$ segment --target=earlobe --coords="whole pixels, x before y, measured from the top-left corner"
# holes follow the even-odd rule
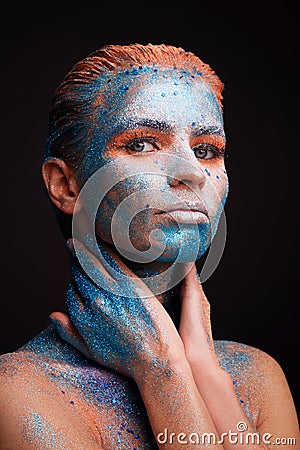
[[[44,162],[42,168],[42,176],[49,195],[53,203],[63,212],[67,214],[73,214],[75,205],[79,191],[76,179],[74,173],[74,169],[70,168],[65,161],[58,158],[51,158]]]

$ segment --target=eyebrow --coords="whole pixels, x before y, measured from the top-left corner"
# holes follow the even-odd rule
[[[159,120],[147,118],[143,119],[137,120],[130,120],[127,124],[128,128],[132,128],[132,129],[140,127],[145,127],[153,129],[164,133],[171,132],[173,128],[172,127],[169,123],[163,120]]]
[[[193,132],[192,134],[196,137],[209,134],[217,134],[225,138],[225,134],[223,128],[218,126],[194,126],[193,128]]]
[[[173,130],[173,126],[169,123],[167,121],[148,118],[145,118],[137,120],[130,120],[126,123],[126,127],[133,129],[141,127],[149,128],[165,133],[171,132]],[[221,136],[225,139],[225,135],[223,127],[218,126],[207,126],[199,125],[198,127],[196,123],[191,123],[193,133],[192,131],[193,136],[198,137],[204,135],[213,134],[217,134]]]

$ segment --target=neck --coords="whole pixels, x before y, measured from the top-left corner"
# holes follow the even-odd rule
[[[156,297],[164,307],[170,316],[177,330],[179,326],[181,309],[180,293],[182,281],[179,281],[175,286],[170,289],[168,289],[161,293],[156,295]],[[157,275],[162,274],[174,264],[171,262],[159,262],[155,261],[150,263],[143,264],[134,262],[119,254],[119,256],[122,260],[133,273],[140,278],[144,278]]]
[[[181,307],[181,302],[180,297],[182,281],[189,270],[191,263],[178,263],[174,264],[174,261],[169,262],[153,261],[149,263],[138,263],[127,258],[117,251],[113,244],[109,244],[105,242],[98,236],[97,239],[98,243],[102,248],[104,250],[110,247],[133,273],[140,278],[145,279],[159,275],[161,275],[156,285],[161,293],[155,295],[158,300],[164,307],[171,318],[178,331],[180,321]],[[167,276],[163,276],[167,270],[168,270]],[[110,256],[106,261],[109,263]],[[151,291],[151,287],[149,284],[148,286]],[[102,254],[105,258],[105,253]],[[107,250],[106,253],[108,255]]]

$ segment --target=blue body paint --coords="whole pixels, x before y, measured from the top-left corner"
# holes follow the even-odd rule
[[[51,450],[55,448],[63,448],[66,444],[64,441],[63,435],[53,428],[39,413],[32,412],[25,418],[25,422],[23,426],[23,436],[25,440],[33,444],[38,448],[48,449]]]

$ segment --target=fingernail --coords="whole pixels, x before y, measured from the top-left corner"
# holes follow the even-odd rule
[[[196,276],[200,284],[202,284],[202,283],[200,275],[196,269]]]
[[[51,324],[55,326],[56,326],[57,322],[56,320],[49,316],[48,319]]]
[[[75,257],[76,253],[75,251],[73,242],[70,240],[69,239],[66,243],[66,246],[68,250],[71,254],[71,255]]]
[[[53,318],[49,317],[49,319],[52,324],[55,328],[55,329],[62,338],[66,338],[64,337],[67,336],[66,330],[65,330],[60,322]]]

